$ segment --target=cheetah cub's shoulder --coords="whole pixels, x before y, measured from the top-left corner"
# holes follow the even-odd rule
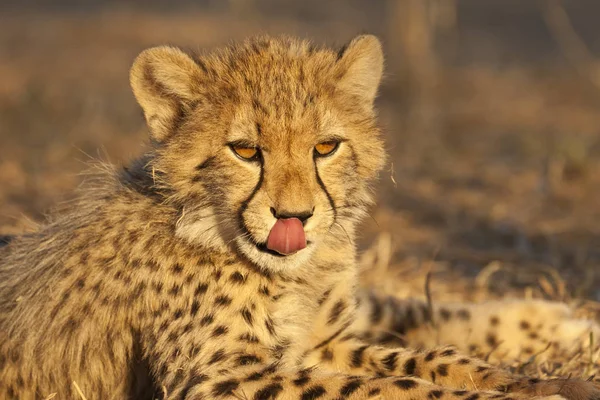
[[[415,327],[417,310],[427,317],[427,310],[418,304],[408,312],[393,302],[356,294],[355,228],[371,201],[370,187],[385,159],[373,105],[383,70],[382,46],[374,36],[359,36],[340,50],[315,47],[308,42],[287,38],[259,37],[199,56],[171,47],[150,48],[138,56],[131,70],[131,85],[149,126],[152,150],[128,167],[93,181],[92,187],[36,233],[16,238],[3,248],[0,269],[0,398],[62,398],[275,399],[358,399],[375,398],[516,399],[539,395],[586,400],[599,397],[592,383],[571,380],[562,383],[529,381],[446,347],[423,350],[378,345],[368,327],[378,327],[399,335]]]

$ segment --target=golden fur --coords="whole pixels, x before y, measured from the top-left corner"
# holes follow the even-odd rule
[[[356,225],[371,202],[370,187],[385,159],[373,105],[383,68],[381,43],[373,36],[359,36],[338,52],[293,39],[262,37],[196,57],[173,47],[160,47],[142,52],[131,69],[131,84],[150,128],[152,150],[123,171],[108,171],[38,232],[16,238],[0,252],[0,397],[9,399],[60,398],[117,399],[162,397],[172,399],[236,398],[273,399],[395,398],[400,399],[518,399],[540,394],[555,399],[591,400],[600,398],[592,383],[575,380],[543,382],[516,376],[445,346],[420,351],[407,345],[436,344],[426,333],[432,319],[448,325],[448,332],[496,332],[496,320],[479,320],[475,306],[430,310],[424,303],[381,298],[358,292],[354,241]],[[264,248],[277,215],[310,215],[305,224],[308,248],[284,257]],[[237,157],[231,148],[232,143],[257,148],[260,156],[250,161]],[[340,142],[336,151],[327,157],[315,157],[314,146],[327,141]],[[535,310],[552,310],[552,304],[539,303]],[[489,335],[476,341],[490,347]],[[500,309],[495,317],[507,324]],[[403,335],[410,343],[397,343]]]

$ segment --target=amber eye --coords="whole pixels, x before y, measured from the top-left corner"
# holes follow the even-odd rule
[[[245,160],[254,160],[258,157],[259,153],[258,149],[256,147],[252,147],[237,145],[231,145],[231,147],[235,154],[241,158]]]
[[[321,156],[326,156],[331,154],[337,149],[339,145],[339,141],[329,141],[321,143],[320,143],[315,146],[316,155]]]

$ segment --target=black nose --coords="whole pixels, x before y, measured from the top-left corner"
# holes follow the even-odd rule
[[[281,219],[296,218],[300,220],[304,225],[308,219],[313,216],[314,207],[311,211],[297,212],[288,212],[284,210],[283,211],[279,211],[272,207],[271,206],[270,210],[274,217]]]

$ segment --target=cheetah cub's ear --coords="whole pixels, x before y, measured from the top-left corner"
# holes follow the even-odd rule
[[[135,97],[142,108],[153,139],[159,143],[170,135],[187,107],[197,96],[194,85],[198,85],[202,77],[202,71],[190,56],[177,48],[165,46],[146,49],[135,60],[130,73],[130,81]]]
[[[344,48],[340,52],[338,64],[343,71],[341,80],[338,84],[338,88],[343,91],[363,99],[371,107],[377,93],[378,87],[382,77],[384,64],[384,58],[381,43],[374,35],[362,35],[355,38]]]

